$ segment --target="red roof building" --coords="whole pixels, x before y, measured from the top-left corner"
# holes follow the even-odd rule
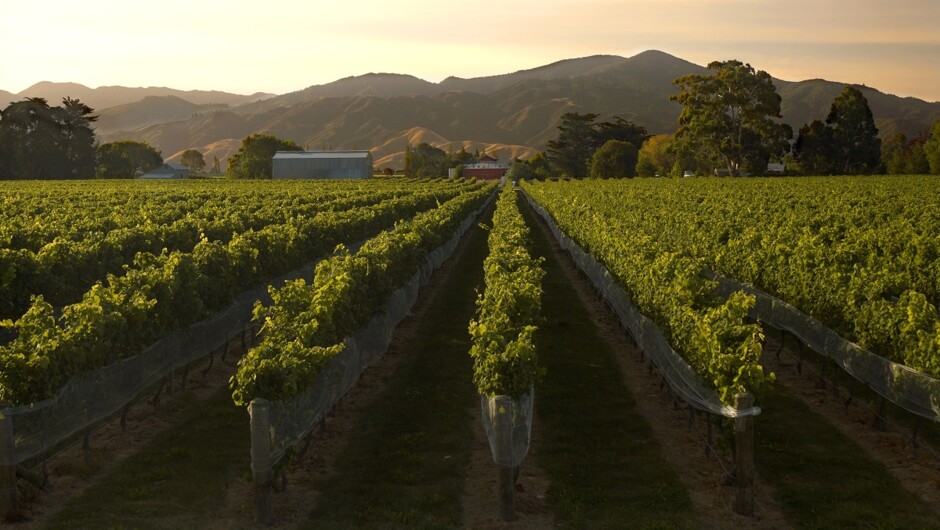
[[[482,180],[498,180],[502,178],[509,169],[508,165],[502,163],[497,159],[488,155],[483,155],[478,162],[464,165],[463,174],[464,178],[476,178]]]

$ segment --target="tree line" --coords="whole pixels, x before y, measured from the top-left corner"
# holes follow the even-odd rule
[[[802,125],[794,142],[792,129],[781,121],[779,96],[769,74],[736,60],[710,62],[710,74],[685,75],[673,81],[680,91],[671,98],[681,105],[677,131],[670,135],[652,135],[642,126],[616,116],[610,121],[598,122],[598,114],[571,112],[562,115],[557,137],[547,142],[545,150],[526,161],[514,160],[508,173],[511,179],[566,177],[626,178],[636,176],[684,176],[690,174],[760,175],[767,172],[769,162],[785,163],[789,174],[822,175],[891,173],[940,173],[940,119],[929,129],[909,139],[901,132],[881,139],[866,98],[858,89],[848,85],[833,101],[827,118]],[[132,178],[163,164],[162,154],[144,142],[125,141],[99,144],[93,128],[94,110],[78,100],[66,97],[60,106],[51,107],[44,98],[28,98],[0,110],[0,179]],[[264,134],[254,134],[244,139],[237,153],[231,157],[225,175],[231,178],[272,178],[272,156],[278,151],[303,150],[296,143]],[[463,165],[479,160],[482,155],[465,151],[447,152],[423,142],[405,149],[405,174],[411,176],[441,176],[454,167],[459,175]],[[181,163],[197,173],[207,166],[200,152],[191,148],[182,153]],[[215,157],[210,172],[220,174],[219,160]]]
[[[92,108],[77,99],[64,97],[60,106],[50,106],[46,98],[34,97],[11,103],[0,112],[0,180],[47,180],[51,179],[132,178],[162,165],[164,161],[160,152],[144,142],[124,141],[99,144],[93,125],[98,119]],[[206,166],[202,154],[191,148],[183,153],[181,163],[193,171],[200,171]],[[217,158],[213,168],[218,170]]]
[[[713,73],[688,75],[674,80],[680,92],[671,98],[682,105],[678,121],[679,128],[674,134],[648,135],[643,127],[618,117],[612,122],[596,123],[597,114],[570,112],[562,116],[558,137],[548,142],[545,152],[527,161],[514,161],[509,173],[510,178],[591,177],[673,176],[723,174],[733,176],[766,174],[770,162],[785,163],[789,174],[830,175],[940,173],[940,119],[930,129],[909,140],[901,132],[881,139],[866,98],[856,87],[848,86],[835,98],[825,121],[816,120],[801,127],[794,143],[792,129],[781,121],[780,106],[781,100],[769,74],[736,60],[711,62],[708,67]]]

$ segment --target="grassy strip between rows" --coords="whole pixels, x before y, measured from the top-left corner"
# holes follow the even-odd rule
[[[826,420],[778,383],[761,395],[762,413],[755,421],[755,464],[760,478],[771,485],[788,521],[796,528],[841,528],[917,529],[940,528],[940,518],[918,497],[905,489],[888,471],[883,464],[875,460],[853,441],[846,437]]]
[[[47,526],[52,529],[99,528],[199,528],[213,519],[212,514],[224,503],[226,490],[237,481],[250,480],[250,437],[248,416],[245,410],[232,404],[228,389],[223,387],[203,403],[194,403],[191,395],[183,396],[185,411],[175,426],[157,435],[139,451],[122,462],[114,471],[68,503]]]
[[[317,486],[322,496],[305,527],[314,528],[452,528],[460,525],[460,499],[473,447],[472,408],[479,405],[471,378],[470,339],[466,326],[474,311],[475,290],[482,289],[483,270],[482,263],[487,252],[485,232],[477,227],[471,227],[461,259],[438,288],[413,337],[401,350],[404,359],[386,388],[360,419],[348,446],[338,457],[333,475]]]
[[[545,319],[535,336],[540,361],[547,371],[544,382],[536,391],[536,415],[542,437],[537,463],[547,471],[551,480],[549,499],[559,525],[572,528],[692,528],[697,526],[689,495],[666,460],[647,422],[635,409],[635,402],[625,385],[613,351],[599,335],[597,327],[554,257],[545,234],[538,226],[530,208],[523,209],[533,235],[533,254],[545,256],[542,313]]]

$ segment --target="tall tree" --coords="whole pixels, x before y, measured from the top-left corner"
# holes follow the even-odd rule
[[[591,163],[590,176],[594,178],[630,178],[635,177],[638,154],[637,148],[631,142],[619,140],[610,140],[594,152]]]
[[[881,140],[866,98],[858,89],[847,85],[833,102],[826,123],[832,129],[836,152],[836,164],[842,174],[871,174],[880,171]]]
[[[277,151],[302,151],[303,149],[292,141],[280,139],[271,135],[255,134],[244,138],[238,151],[230,158],[226,174],[229,178],[246,179],[273,179],[273,158]]]
[[[905,174],[905,153],[907,146],[907,140],[905,135],[901,131],[883,138],[881,146],[881,158],[885,174]]]
[[[797,159],[802,173],[806,175],[831,175],[841,172],[837,162],[837,152],[833,132],[826,124],[818,120],[812,122],[800,128],[799,135],[793,147],[793,152]]]
[[[128,141],[120,141],[100,145],[98,149],[98,163],[96,171],[97,178],[110,179],[132,178],[157,167],[163,164],[163,159],[159,151],[144,142]]]
[[[558,128],[560,132],[558,139],[547,142],[546,154],[549,161],[562,173],[571,178],[581,179],[588,175],[588,164],[592,156],[596,140],[595,120],[599,115],[591,113],[583,114],[573,112],[563,114],[561,124]]]
[[[98,118],[92,115],[93,110],[76,99],[63,98],[63,106],[50,107],[45,99],[38,97],[12,103],[0,113],[0,179],[55,179],[88,178],[94,175],[96,137],[90,124]]]
[[[923,149],[929,166],[929,170],[931,174],[940,175],[940,120],[937,120],[932,126],[924,145]]]
[[[186,149],[181,155],[180,163],[185,166],[195,173],[203,170],[205,166],[205,161],[202,153],[194,149]]]
[[[642,145],[650,136],[646,128],[616,115],[612,121],[599,123],[596,128],[594,147],[598,149],[612,139],[631,143],[635,149],[639,149]]]
[[[406,149],[405,166],[404,171],[406,176],[415,177],[435,177],[446,176],[448,167],[450,167],[451,159],[446,152],[427,143],[421,143],[415,147],[407,146]]]
[[[63,150],[68,163],[67,175],[62,178],[79,178],[83,179],[94,178],[96,168],[97,140],[91,124],[98,120],[92,108],[77,99],[64,97],[60,114],[60,121],[63,138]]]
[[[737,60],[711,62],[707,68],[716,72],[711,75],[689,75],[676,79],[673,83],[679,86],[681,92],[672,98],[682,105],[675,145],[681,153],[700,158],[705,157],[721,160],[733,177],[746,170],[756,173],[763,173],[770,157],[783,154],[789,146],[788,141],[792,136],[792,131],[788,125],[773,120],[780,117],[780,99],[769,75]]]

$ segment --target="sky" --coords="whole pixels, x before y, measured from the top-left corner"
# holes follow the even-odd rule
[[[90,86],[164,86],[178,89],[220,90],[244,94],[257,92],[284,93],[372,71],[410,74],[435,83],[450,75],[466,78],[507,73],[565,59],[600,54],[630,56],[654,48],[702,65],[714,60],[739,59],[778,78],[793,81],[816,78],[866,85],[893,94],[940,102],[940,0],[479,0],[472,2],[413,0],[283,0],[272,2],[233,0],[3,0],[0,10],[0,89],[16,93],[40,81],[75,82]]]

